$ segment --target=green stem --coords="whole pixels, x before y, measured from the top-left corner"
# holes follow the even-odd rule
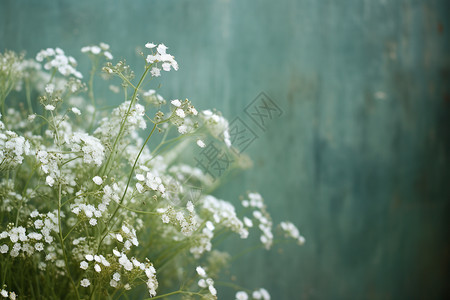
[[[33,114],[33,110],[31,100],[31,94],[30,81],[28,77],[25,80],[26,98],[30,114]]]
[[[138,83],[134,90],[130,104],[120,126],[119,133],[116,138],[114,142],[113,147],[102,172],[102,177],[106,172],[108,167],[111,160],[111,158],[114,154],[116,146],[122,135],[124,130],[126,121],[131,110],[132,105],[133,105],[136,100],[137,95],[138,91],[149,71],[152,65],[148,65],[145,70]]]
[[[146,140],[142,146],[135,160],[132,168],[130,172],[125,190],[114,212],[108,220],[106,224],[105,231],[105,232],[99,243],[98,248],[99,249],[101,245],[102,242],[109,232],[108,228],[111,221],[114,218],[118,211],[124,200],[135,168],[141,154],[147,143],[154,132],[157,125],[158,124],[155,124],[152,129]]]
[[[161,295],[160,295],[150,298],[144,299],[147,300],[153,300],[166,297],[172,296],[178,294],[195,295],[202,296],[202,294],[195,292],[191,292],[179,290],[177,291],[176,291],[168,293]]]
[[[62,234],[61,215],[61,206],[62,190],[62,186],[60,182],[58,190],[58,217],[59,237],[61,246],[64,258],[67,275],[73,287],[77,297],[77,299],[80,299],[77,287],[71,276],[69,268],[68,261],[64,244],[64,239]]]
[[[94,88],[93,90],[94,82],[94,78],[95,74],[98,64],[98,59],[94,59],[90,73],[90,78],[88,84],[88,91],[89,89],[88,95],[94,108],[94,113],[93,111],[92,116],[88,130],[88,132],[91,132],[95,121],[96,111],[95,99],[94,94]]]
[[[63,242],[64,242],[70,234],[81,222],[82,221],[78,221],[69,231],[65,236],[64,235]]]

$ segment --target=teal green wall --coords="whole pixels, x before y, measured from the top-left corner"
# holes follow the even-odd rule
[[[265,131],[255,128],[259,137],[246,151],[254,160],[254,169],[238,176],[227,187],[216,191],[221,196],[232,200],[248,189],[260,191],[265,198],[276,222],[288,218],[299,226],[308,241],[304,247],[287,246],[284,251],[260,252],[242,258],[234,270],[242,285],[252,288],[266,286],[276,299],[442,299],[449,296],[449,251],[448,232],[449,194],[450,42],[449,2],[442,0],[278,0],[201,0],[181,1],[169,0],[99,1],[1,0],[0,5],[0,49],[26,50],[31,56],[42,48],[59,46],[78,58],[80,46],[103,41],[110,44],[116,57],[124,57],[136,65],[135,47],[149,41],[164,42],[180,63],[180,71],[164,75],[161,91],[167,98],[188,98],[200,108],[216,107],[231,119],[237,116],[250,123],[243,110],[261,91],[265,91],[283,110],[285,114],[269,123]],[[224,299],[232,299],[226,290]]]

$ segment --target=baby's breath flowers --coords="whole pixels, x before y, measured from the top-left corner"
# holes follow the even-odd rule
[[[153,89],[142,90],[147,77],[158,77],[178,68],[178,64],[165,45],[148,42],[144,47],[143,60],[144,70],[138,79],[125,61],[110,62],[113,58],[109,45],[102,43],[81,48],[81,52],[92,60],[92,70],[86,85],[82,80],[83,76],[76,68],[76,60],[59,48],[48,48],[39,52],[34,60],[25,60],[23,56],[10,51],[0,54],[0,143],[0,211],[0,297],[12,299],[117,299],[126,293],[143,298],[164,298],[177,294],[205,299],[216,299],[221,296],[215,285],[220,272],[230,260],[231,255],[215,249],[217,238],[226,233],[236,234],[244,240],[256,230],[263,248],[269,249],[276,241],[272,232],[273,222],[259,193],[248,193],[242,201],[243,213],[230,202],[217,198],[205,192],[217,184],[208,172],[199,168],[194,159],[184,153],[206,149],[211,142],[224,145],[223,149],[239,161],[232,147],[227,120],[218,112],[211,110],[198,111],[188,99],[174,99],[167,101]],[[97,110],[93,86],[95,73],[101,62],[107,62],[102,69],[106,79],[117,78],[121,84],[108,84],[116,95],[125,94],[123,102],[109,112]],[[306,241],[292,222],[281,222],[280,227],[285,236],[302,244]],[[236,291],[236,299],[271,299],[265,289]],[[28,110],[17,104],[25,92],[28,98]],[[31,90],[36,92],[39,105],[31,105]],[[152,142],[159,133],[159,144]]]

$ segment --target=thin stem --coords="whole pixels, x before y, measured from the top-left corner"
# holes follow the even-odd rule
[[[30,81],[28,77],[25,78],[25,82],[26,98],[30,114],[33,114],[33,110],[31,100],[31,94]]]
[[[114,212],[108,220],[106,224],[105,231],[105,233],[101,239],[98,246],[98,250],[100,247],[102,242],[107,235],[109,231],[108,227],[112,219],[114,218],[123,202],[125,198],[131,179],[135,168],[141,154],[147,143],[154,132],[157,125],[158,124],[155,124],[152,129],[146,140],[142,146],[135,160],[132,168],[130,172],[125,190]]]
[[[81,222],[82,221],[78,221],[69,231],[64,237],[63,240],[64,242],[70,234]]]
[[[148,65],[145,70],[138,83],[134,90],[130,104],[126,113],[122,121],[119,131],[119,133],[115,139],[111,153],[104,167],[102,174],[102,177],[106,172],[112,157],[115,151],[116,146],[122,135],[124,130],[126,121],[131,110],[131,108],[135,101],[137,96],[138,91],[149,71],[152,65]]]
[[[62,234],[61,217],[61,206],[62,190],[62,186],[60,182],[58,190],[58,222],[59,234],[60,242],[64,258],[66,271],[77,297],[77,299],[80,299],[77,287],[70,274],[69,266],[68,264],[68,260],[64,244],[64,239]]]
[[[147,300],[153,300],[161,298],[166,297],[172,296],[178,294],[195,295],[202,296],[202,294],[195,292],[191,292],[179,290],[177,291],[176,291],[168,293],[161,295],[160,295],[150,298],[144,299]]]
[[[94,93],[93,84],[94,86],[94,77],[97,67],[98,63],[98,59],[95,58],[93,61],[92,67],[90,73],[90,78],[88,84],[88,95],[94,108],[94,113],[93,111],[92,116],[88,130],[90,133],[92,130],[92,128],[94,124],[96,113],[96,109]]]

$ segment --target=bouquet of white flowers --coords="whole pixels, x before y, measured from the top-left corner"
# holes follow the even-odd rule
[[[214,281],[230,260],[230,255],[215,248],[218,241],[229,233],[235,233],[245,240],[252,227],[261,234],[261,245],[268,249],[273,245],[272,221],[259,194],[250,193],[241,199],[244,210],[238,214],[231,203],[214,197],[210,193],[220,182],[208,172],[212,164],[189,164],[196,151],[211,151],[208,147],[213,141],[215,151],[231,157],[227,171],[240,168],[249,163],[242,155],[236,155],[231,144],[227,120],[214,110],[197,111],[189,100],[166,100],[154,90],[145,90],[144,86],[151,78],[161,76],[162,71],[178,70],[178,64],[164,44],[147,43],[142,54],[145,66],[142,74],[136,81],[134,73],[124,60],[112,65],[113,57],[106,43],[81,48],[92,59],[92,70],[86,84],[77,68],[76,60],[58,48],[39,51],[34,61],[9,50],[0,55],[0,102],[1,108],[0,131],[0,296],[12,299],[115,299],[128,296],[162,298],[178,294],[185,299],[217,299]],[[111,91],[124,96],[124,102],[111,110],[100,106],[94,92],[94,78],[100,69],[103,79],[119,79],[121,85],[109,85]],[[238,288],[235,299],[270,299],[269,293],[263,288],[254,291]],[[304,239],[292,222],[281,222],[279,229],[285,235],[303,245]]]

